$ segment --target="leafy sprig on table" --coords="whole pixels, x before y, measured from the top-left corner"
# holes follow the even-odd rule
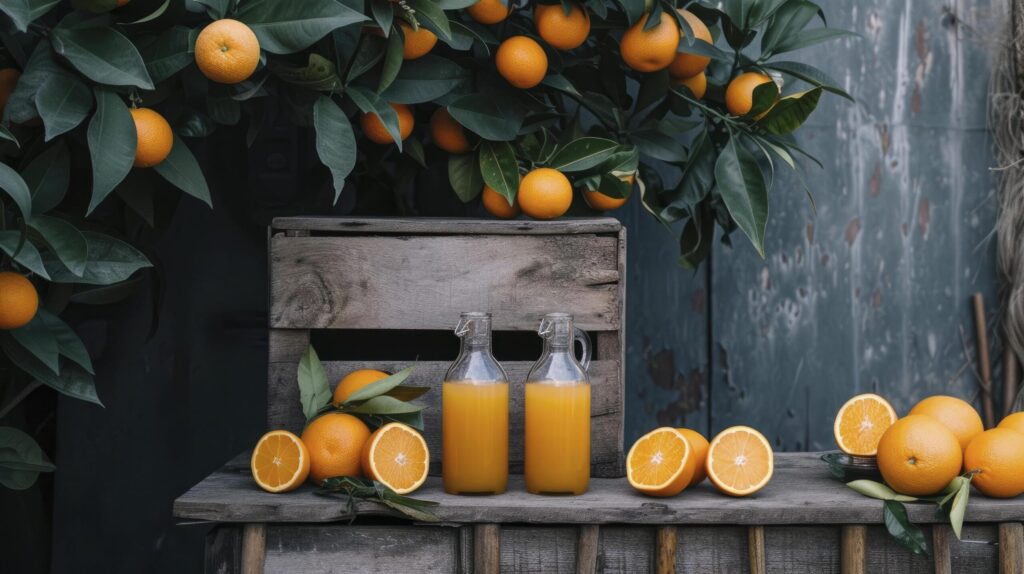
[[[390,376],[366,385],[354,392],[343,402],[336,404],[332,402],[333,395],[323,366],[314,348],[310,345],[303,354],[298,367],[297,377],[302,407],[307,423],[323,413],[338,412],[353,414],[373,426],[381,426],[389,422],[400,422],[422,431],[423,427],[422,411],[427,407],[409,402],[428,392],[430,387],[411,386],[402,384],[414,370],[412,365]]]
[[[440,504],[436,502],[418,499],[400,495],[382,483],[364,478],[342,476],[325,479],[316,493],[325,496],[340,494],[346,495],[346,502],[349,513],[354,518],[357,513],[356,505],[357,501],[373,501],[388,507],[416,520],[424,522],[437,522],[441,519],[430,510]]]

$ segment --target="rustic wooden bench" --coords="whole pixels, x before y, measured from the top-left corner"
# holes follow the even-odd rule
[[[178,498],[173,513],[182,520],[217,522],[206,544],[206,572],[517,572],[829,572],[1024,572],[1024,500],[998,501],[976,496],[969,506],[962,542],[936,520],[932,505],[910,506],[910,516],[932,533],[933,558],[913,555],[883,531],[881,502],[859,496],[834,480],[815,453],[778,454],[775,478],[763,491],[744,499],[725,498],[706,483],[670,499],[646,498],[632,491],[623,477],[625,231],[615,219],[560,220],[556,222],[346,218],[277,218],[270,231],[270,334],[267,427],[300,431],[303,423],[296,382],[297,361],[313,337],[322,330],[424,332],[448,337],[461,311],[491,311],[496,332],[533,331],[543,313],[566,310],[595,341],[592,381],[592,480],[590,492],[580,497],[543,497],[526,494],[519,476],[512,477],[508,494],[488,497],[458,497],[445,494],[434,476],[415,496],[439,502],[440,524],[415,524],[372,502],[362,502],[352,509],[340,499],[318,496],[310,485],[285,495],[264,493],[251,481],[246,454],[238,457]],[[503,361],[512,382],[510,411],[510,464],[513,474],[522,470],[522,384],[531,361]],[[356,367],[394,371],[414,361],[398,355],[380,360],[327,360],[324,365],[332,384]],[[435,464],[440,455],[440,392],[433,391],[418,399],[430,407],[425,414],[425,433]],[[448,361],[420,361],[408,383],[439,388]]]

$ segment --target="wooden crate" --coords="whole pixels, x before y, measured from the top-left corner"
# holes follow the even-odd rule
[[[573,314],[577,326],[589,332],[595,345],[589,373],[592,387],[592,475],[596,477],[623,477],[623,338],[625,286],[625,230],[617,220],[607,218],[548,222],[450,219],[282,218],[274,221],[270,239],[270,353],[268,399],[268,427],[301,431],[303,420],[296,380],[297,365],[314,329],[437,331],[437,337],[450,337],[462,311],[491,312],[494,331],[534,331],[545,313],[561,311]],[[418,401],[429,406],[425,413],[425,433],[436,472],[441,453],[440,384],[454,356],[445,361],[419,361],[408,383],[436,388]],[[523,386],[532,361],[502,362],[510,378],[510,471],[521,472],[523,456]],[[354,361],[325,361],[325,369],[332,386],[346,373],[362,367],[394,372],[413,361]]]

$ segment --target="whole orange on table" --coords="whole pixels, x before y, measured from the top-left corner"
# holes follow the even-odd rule
[[[518,190],[517,199],[521,210],[527,215],[535,219],[547,220],[556,218],[564,214],[571,206],[573,194],[572,185],[566,176],[559,171],[551,168],[537,168],[530,172],[521,179]]]
[[[327,478],[338,476],[362,476],[361,457],[363,447],[370,435],[370,431],[366,424],[355,416],[345,413],[332,412],[322,415],[310,422],[302,434],[301,439],[308,449],[310,457],[310,479],[317,484]]]
[[[964,453],[964,467],[969,473],[973,473],[972,485],[987,496],[999,498],[1010,498],[1024,493],[1024,434],[1008,428],[994,428],[979,434],[973,438]]]
[[[206,26],[197,37],[195,43],[195,61],[201,72],[212,81],[224,84],[237,84],[249,78],[257,68],[260,58],[260,47],[258,39],[253,30],[243,23],[232,19],[220,19]]]
[[[951,480],[959,474],[963,460],[962,450],[956,436],[945,426],[932,417],[914,413],[898,420],[884,432],[878,444],[877,463],[885,482],[898,493],[914,496],[923,496],[935,494],[947,486]]]
[[[334,391],[332,399],[333,404],[338,405],[346,401],[355,392],[369,384],[380,380],[386,378],[391,375],[382,371],[371,369],[360,369],[350,373],[341,379]]]
[[[966,448],[973,438],[984,431],[984,425],[978,411],[967,402],[957,397],[938,395],[929,397],[919,402],[909,411],[909,415],[923,415],[931,417],[938,421],[951,430],[958,440],[962,450]]]
[[[1006,428],[1024,433],[1024,412],[1018,412],[1007,415],[997,426],[999,428]]]

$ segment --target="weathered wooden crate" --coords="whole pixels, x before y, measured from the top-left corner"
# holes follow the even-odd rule
[[[596,341],[592,377],[593,478],[589,492],[576,498],[527,495],[521,476],[512,475],[506,495],[464,498],[445,494],[435,475],[414,496],[439,502],[440,524],[415,524],[372,502],[359,503],[354,510],[339,500],[317,496],[309,485],[284,496],[257,489],[249,473],[247,454],[240,455],[175,501],[175,517],[219,523],[206,540],[206,571],[219,573],[296,572],[615,573],[673,572],[999,572],[1024,574],[1024,500],[998,501],[977,496],[970,502],[962,542],[937,521],[931,505],[910,505],[910,516],[931,534],[933,557],[915,556],[892,540],[883,528],[881,502],[861,496],[835,482],[816,453],[777,454],[775,477],[763,491],[743,499],[725,498],[705,482],[675,498],[651,499],[634,492],[623,478],[623,344],[625,276],[625,232],[614,219],[597,219],[550,222],[320,218],[276,219],[270,238],[270,346],[268,427],[302,430],[296,378],[297,360],[318,330],[374,331],[425,330],[446,336],[463,310],[491,311],[496,331],[532,331],[543,313],[567,310]],[[531,361],[503,361],[512,381],[510,451],[513,473],[522,469],[522,385]],[[354,368],[393,370],[411,361],[395,359],[328,361],[324,364],[332,383]],[[421,399],[432,407],[426,412],[426,436],[436,461],[440,454],[440,392],[430,392]],[[412,383],[439,387],[449,361],[419,361]]]

